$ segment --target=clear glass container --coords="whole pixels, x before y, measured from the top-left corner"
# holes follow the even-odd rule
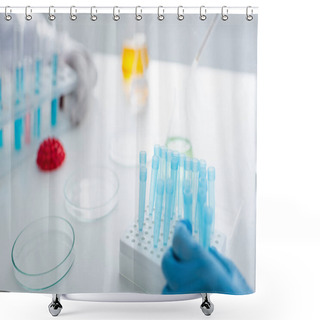
[[[14,274],[18,282],[26,289],[30,291],[37,291],[49,288],[61,281],[67,275],[73,264],[75,256],[74,252],[75,236],[74,230],[72,226],[68,221],[61,217],[55,216],[49,216],[34,221],[23,229],[16,239],[12,248],[11,256],[14,269]]]
[[[119,182],[117,174],[111,169],[103,167],[85,167],[75,171],[66,182],[64,190],[65,203],[68,212],[80,220],[85,221],[94,220],[103,217],[112,211],[116,206],[118,202],[118,198]]]

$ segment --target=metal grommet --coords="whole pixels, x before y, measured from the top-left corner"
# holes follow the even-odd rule
[[[205,20],[207,19],[206,12],[207,14],[207,11],[205,7],[206,6],[201,6],[200,9],[200,20],[204,21]]]
[[[32,20],[32,16],[33,15],[29,14],[32,13],[32,10],[30,6],[27,6],[25,9],[25,19],[28,21]],[[27,11],[31,10],[30,11],[30,13]]]
[[[139,21],[143,20],[142,19],[142,10],[140,6],[137,6],[135,9],[136,20]],[[140,10],[140,14],[138,14],[138,7]]]
[[[115,6],[113,9],[113,20],[115,21],[119,21],[120,20],[120,16],[119,15],[120,11],[118,7],[119,6]],[[118,12],[116,15],[115,11],[117,8]]]
[[[70,18],[73,22],[74,21],[77,19],[77,15],[75,14],[76,12],[77,13],[77,10],[75,6],[71,6],[70,9]],[[73,14],[73,9],[75,12],[75,13],[74,13]]]
[[[93,21],[96,21],[97,20],[97,16],[96,13],[97,15],[97,10],[95,6],[93,6],[92,8],[91,6],[90,15],[91,17],[89,18]],[[93,13],[93,9],[95,9],[95,14]]]
[[[52,9],[54,13],[55,11],[54,6],[50,6],[49,9],[49,16],[48,16],[50,21],[54,21],[56,18],[56,16],[52,13]]]
[[[248,21],[252,21],[253,19],[253,10],[251,6],[248,6],[246,9],[246,20]],[[249,13],[249,8],[251,11],[250,15]]]
[[[180,21],[182,21],[184,18],[184,10],[183,6],[179,6],[177,10],[177,17],[178,15],[177,19]]]
[[[8,21],[10,21],[12,18],[8,12],[8,11],[10,7],[11,6],[6,6],[4,9],[4,18]],[[11,10],[10,8],[10,12],[12,12]]]
[[[164,16],[164,11],[163,6],[159,6],[158,9],[158,19],[159,21],[163,21],[165,17]],[[162,13],[160,15],[160,7],[162,9]]]
[[[223,21],[227,21],[228,19],[228,10],[227,6],[223,6],[221,9],[221,18]]]

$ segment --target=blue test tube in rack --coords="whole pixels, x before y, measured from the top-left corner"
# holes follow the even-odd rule
[[[141,151],[139,154],[139,161],[140,167],[142,166],[146,166],[147,159],[147,155],[145,151]]]
[[[143,164],[140,168],[139,180],[139,230],[140,232],[143,230],[144,218],[145,207],[146,187],[147,173],[147,169]]]
[[[206,178],[206,161],[204,160],[200,160],[199,171],[199,179],[202,178]]]
[[[173,151],[169,149],[167,150],[166,159],[166,180],[170,178],[171,176],[171,163],[172,155]]]
[[[160,149],[161,151],[160,145],[156,144],[154,147],[154,155],[155,155],[160,158]]]
[[[199,173],[199,160],[195,158],[192,161],[192,215],[195,216],[195,212],[196,206],[198,189]]]
[[[157,189],[156,194],[157,192],[155,208],[154,228],[154,236],[153,234],[154,240],[154,247],[157,248],[158,244],[160,231],[161,223],[162,208],[164,189],[164,182],[162,179],[158,179],[157,184]]]
[[[183,208],[183,190],[184,172],[184,165],[186,157],[184,154],[180,154],[179,161],[179,165],[178,184],[178,218],[180,219],[182,218]]]
[[[185,158],[184,167],[184,180],[188,180],[190,182],[190,186],[192,182],[192,162],[191,158],[187,157]]]
[[[164,246],[166,246],[168,242],[170,226],[171,216],[172,204],[174,187],[173,189],[173,183],[172,179],[168,179],[166,183],[166,193],[165,212],[164,220],[163,233],[163,242]]]
[[[55,89],[57,84],[58,64],[58,55],[56,52],[54,55],[53,53],[52,64],[52,85],[54,91]],[[58,96],[57,98],[54,92],[53,98],[51,102],[51,125],[54,126],[57,124],[57,120],[58,104]]]
[[[202,212],[203,217],[201,218],[203,219],[202,232],[200,232],[200,236],[202,233],[202,238],[200,243],[204,249],[208,249],[210,246],[211,229],[213,218],[213,208],[210,207],[206,205],[204,205]]]
[[[167,148],[164,146],[163,145],[160,149],[160,177],[164,182],[166,178],[166,166]]]
[[[213,167],[209,167],[208,170],[208,205],[212,210],[212,233],[214,233],[215,225],[215,168]]]
[[[196,233],[200,232],[201,227],[200,223],[201,219],[202,208],[204,204],[205,202],[206,204],[207,190],[207,180],[203,177],[199,179],[198,191],[197,198],[196,209],[195,213],[195,217],[194,222],[195,220],[194,228],[194,232]]]
[[[153,211],[155,199],[156,185],[158,176],[159,166],[159,157],[156,155],[154,155],[152,159],[151,179],[150,183],[149,202],[149,215],[151,216],[153,215]]]
[[[22,103],[24,88],[24,70],[22,65],[18,65],[16,68],[16,100],[15,104],[17,109],[19,107],[20,103]],[[22,141],[23,127],[23,119],[21,118],[16,118],[14,122],[14,145],[16,150],[20,150],[22,146]]]
[[[198,223],[199,237],[199,241],[203,246],[205,233],[204,229],[206,228],[204,218],[204,206],[206,203],[206,197],[207,189],[203,186],[199,186],[198,198],[197,205]]]
[[[177,184],[178,165],[179,163],[179,153],[177,152],[173,152],[172,156],[171,165],[171,177],[173,185],[173,195],[172,202],[171,215],[171,219],[173,219],[175,215],[176,202],[176,198],[177,192],[176,194]]]
[[[193,218],[192,220],[192,194],[191,185],[189,180],[185,180],[184,183],[183,187],[184,205],[184,219],[189,220],[192,225]]]

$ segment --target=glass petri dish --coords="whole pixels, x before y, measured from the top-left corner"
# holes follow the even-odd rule
[[[119,182],[117,174],[111,169],[103,167],[85,167],[78,170],[71,175],[65,183],[64,194],[66,207],[68,212],[80,220],[87,221],[98,219],[103,217],[112,211],[116,206],[118,202],[118,198]]]
[[[23,229],[14,242],[11,253],[11,257],[14,269],[14,274],[17,281],[26,289],[32,291],[37,291],[47,289],[56,284],[64,278],[71,268],[73,264],[75,256],[74,251],[75,235],[73,227],[68,221],[61,217],[55,216],[50,216],[35,220]]]

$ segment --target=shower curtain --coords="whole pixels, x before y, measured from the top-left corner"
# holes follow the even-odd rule
[[[52,7],[48,13],[8,13],[0,21],[0,290],[20,292],[69,293],[122,293],[127,292],[161,294],[215,293],[246,294],[255,292],[256,92],[257,51],[257,15],[200,12],[186,14],[182,7],[174,14],[158,9],[158,14],[145,14],[137,7],[132,14],[124,14],[117,6],[107,14],[93,8],[86,14],[71,8],[70,13],[60,13]]]

